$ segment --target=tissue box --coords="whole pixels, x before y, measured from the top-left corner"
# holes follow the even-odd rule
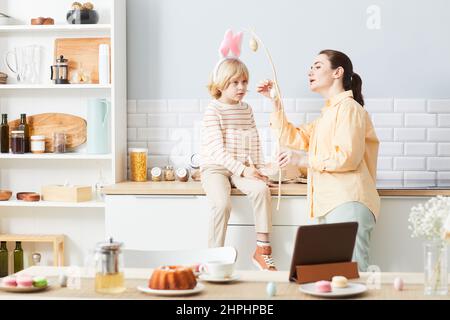
[[[72,186],[54,185],[42,186],[42,200],[46,201],[67,202],[83,202],[92,200],[92,190],[91,186]]]

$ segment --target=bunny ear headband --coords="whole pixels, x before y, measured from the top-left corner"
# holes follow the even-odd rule
[[[225,60],[230,59],[238,59],[240,55],[241,51],[241,47],[243,35],[243,32],[239,32],[235,34],[233,32],[230,28],[225,33],[224,37],[219,48],[219,54],[221,58],[216,65],[213,72],[213,81],[216,82],[217,80],[217,73],[220,66]],[[231,51],[231,55],[229,55],[230,53]]]

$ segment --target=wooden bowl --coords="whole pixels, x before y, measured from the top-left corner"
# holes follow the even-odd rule
[[[40,196],[38,193],[32,192],[20,192],[16,194],[17,200],[30,201],[40,201]]]
[[[12,194],[12,192],[8,190],[0,190],[0,201],[7,201],[11,198]]]

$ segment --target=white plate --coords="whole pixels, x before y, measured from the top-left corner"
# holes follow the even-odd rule
[[[216,277],[206,274],[200,274],[199,276],[199,280],[210,282],[221,283],[225,283],[235,281],[239,279],[241,277],[237,274],[234,274],[229,277],[221,278]]]
[[[0,290],[8,292],[25,293],[42,291],[45,290],[51,286],[47,285],[46,287],[12,287],[4,286],[3,284],[1,285],[0,286]]]
[[[190,295],[198,293],[204,290],[205,286],[201,283],[197,283],[196,287],[192,289],[188,290],[160,290],[152,289],[146,286],[138,286],[137,289],[142,292],[144,293],[156,295],[161,296],[179,296]]]
[[[314,296],[323,297],[335,298],[352,296],[357,295],[363,293],[367,291],[367,287],[365,285],[357,283],[348,283],[348,286],[345,288],[332,288],[332,292],[322,293],[315,291],[315,283],[309,283],[307,284],[300,285],[299,290],[304,293],[309,294]]]

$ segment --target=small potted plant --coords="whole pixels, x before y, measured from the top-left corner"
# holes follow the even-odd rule
[[[445,227],[447,219],[450,219],[450,197],[438,196],[431,199],[424,204],[419,204],[411,208],[409,219],[409,228],[412,232],[412,237],[419,237],[425,239],[424,250],[424,291],[426,295],[445,295],[448,293],[447,266],[447,246],[446,237],[447,231]]]

